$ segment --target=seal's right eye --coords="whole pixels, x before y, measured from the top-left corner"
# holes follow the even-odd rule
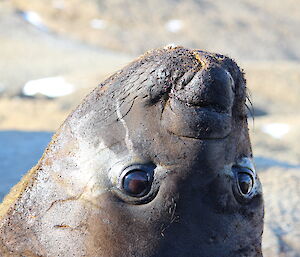
[[[239,165],[235,165],[231,168],[235,176],[235,182],[233,187],[233,191],[235,196],[238,201],[242,203],[246,203],[250,201],[256,194],[257,196],[257,179],[254,167],[250,165],[243,164],[244,166]]]
[[[151,187],[151,179],[147,171],[142,170],[138,169],[136,169],[128,172],[124,177],[122,182],[122,186],[124,191],[131,196],[138,197],[140,197],[146,195],[149,191]]]

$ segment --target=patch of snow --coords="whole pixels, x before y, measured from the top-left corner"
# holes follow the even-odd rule
[[[262,131],[265,133],[270,135],[274,138],[279,139],[283,137],[283,136],[289,132],[290,128],[291,127],[287,124],[281,123],[269,123],[271,124],[267,124],[262,127]]]
[[[41,30],[47,31],[48,30],[46,26],[44,24],[42,20],[42,19],[38,13],[31,11],[20,11],[19,13],[22,18],[29,23],[34,26]]]
[[[183,22],[181,20],[177,19],[172,19],[168,21],[165,25],[166,30],[170,32],[175,33],[179,32],[183,27]]]
[[[69,83],[67,83],[63,77],[47,77],[49,78],[44,78],[35,80],[31,80],[27,82],[24,86],[22,90],[22,93],[27,96],[34,96],[38,94],[41,94],[48,97],[53,98],[59,97],[73,93],[75,90],[73,85]]]
[[[107,27],[107,22],[101,19],[92,19],[90,22],[90,27],[94,29],[103,29]]]

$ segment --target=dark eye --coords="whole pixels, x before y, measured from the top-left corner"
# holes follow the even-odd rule
[[[239,190],[242,194],[247,195],[250,193],[253,187],[253,181],[252,176],[247,173],[241,172],[239,173],[238,173],[237,177]]]
[[[150,191],[151,185],[151,181],[148,172],[146,171],[136,169],[129,172],[124,176],[122,184],[123,190],[128,194],[135,197],[140,197],[145,195]]]
[[[252,199],[255,193],[255,171],[249,168],[243,167],[238,165],[234,165],[232,168],[235,175],[236,182],[233,189],[236,197],[238,200],[243,202]]]

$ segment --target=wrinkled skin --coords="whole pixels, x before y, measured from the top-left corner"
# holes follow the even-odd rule
[[[233,166],[254,169],[251,165],[252,155],[248,132],[245,106],[246,90],[244,78],[237,65],[225,56],[178,47],[151,51],[112,76],[96,88],[67,119],[56,134],[39,163],[8,196],[0,208],[4,209],[0,222],[0,256],[91,256],[114,257],[173,257],[198,256],[202,257],[261,256],[261,239],[263,223],[263,204],[261,186],[254,170],[254,184],[250,198],[239,194]],[[153,179],[149,193],[140,197],[128,195],[121,186],[125,168],[137,164],[153,171]]]

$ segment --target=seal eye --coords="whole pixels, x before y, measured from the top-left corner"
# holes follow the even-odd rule
[[[251,176],[247,173],[241,172],[242,173],[238,173],[237,177],[239,190],[242,194],[247,195],[250,193],[253,187],[253,180]]]
[[[235,176],[235,183],[233,187],[233,191],[237,200],[242,203],[246,203],[253,198],[256,193],[257,184],[256,183],[256,177],[254,168],[250,169],[252,168],[244,167],[239,165],[235,165],[231,168]]]
[[[134,204],[138,205],[141,204],[145,204],[153,200],[157,193],[159,188],[159,183],[157,180],[157,174],[155,177],[155,171],[157,167],[154,163],[149,162],[147,163],[141,163],[131,164],[122,169],[119,175],[118,180],[112,180],[113,183],[117,182],[116,186],[112,188],[112,192],[121,200],[129,204]]]
[[[122,186],[125,192],[132,196],[138,197],[146,195],[149,191],[150,190],[151,182],[149,176],[147,172],[142,170],[133,170],[129,172],[124,176]]]

